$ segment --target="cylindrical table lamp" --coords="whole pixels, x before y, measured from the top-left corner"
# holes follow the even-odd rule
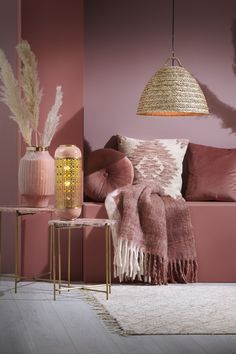
[[[56,213],[60,218],[65,219],[75,219],[79,217],[81,213],[82,205],[82,176],[81,155],[81,151],[77,146],[73,145],[60,145],[55,152],[56,179],[55,188],[55,203]]]

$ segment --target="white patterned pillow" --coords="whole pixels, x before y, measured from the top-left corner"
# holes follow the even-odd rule
[[[134,168],[134,183],[146,181],[158,182],[162,187],[164,189],[165,193],[175,198],[181,197],[183,160],[185,155],[189,140],[185,139],[156,139],[148,141],[131,138],[118,135],[118,146],[119,150],[125,153],[132,163]]]

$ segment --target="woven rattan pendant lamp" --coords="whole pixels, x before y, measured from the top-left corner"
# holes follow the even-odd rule
[[[172,55],[166,61],[163,67],[162,67],[154,74],[146,85],[142,93],[138,106],[137,113],[139,115],[152,116],[200,116],[209,114],[207,103],[204,95],[197,81],[181,64],[180,60],[175,55],[175,0],[172,0]]]

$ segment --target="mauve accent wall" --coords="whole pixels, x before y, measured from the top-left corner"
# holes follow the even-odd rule
[[[17,203],[17,182],[18,160],[18,131],[16,123],[9,119],[10,110],[2,103],[0,103],[0,152],[1,177],[0,182],[0,205],[9,205]],[[19,27],[19,0],[1,0],[0,5],[0,48],[4,50],[9,61],[13,68],[16,74],[17,69],[17,61],[15,47],[18,41]],[[4,214],[2,216],[2,271],[8,273],[14,272],[14,244],[15,218],[13,214]]]
[[[131,0],[121,1],[99,0],[85,1],[85,138],[93,150],[102,147],[112,135],[118,133],[137,138],[189,138],[192,142],[221,147],[236,147],[236,32],[236,0],[221,1],[209,0],[190,1],[186,0],[177,0],[175,15],[176,25],[175,36],[176,56],[180,58],[182,65],[197,78],[205,91],[211,113],[209,117],[191,117],[163,118],[136,116],[137,105],[141,93],[148,79],[163,65],[171,50],[171,0]]]
[[[58,131],[55,136],[50,147],[50,152],[53,156],[57,146],[61,144],[74,144],[83,149],[83,143],[83,25],[83,0],[71,0],[67,1],[59,0],[41,1],[21,0],[22,38],[28,40],[38,60],[39,75],[41,84],[43,88],[43,94],[40,117],[40,130],[54,101],[55,97],[55,90],[57,85],[62,85],[63,93],[63,104],[61,110],[62,116]],[[22,229],[23,233],[22,256],[22,269],[24,274],[31,275],[43,272],[47,269],[49,259],[48,242],[48,235],[47,222],[50,215],[37,215],[32,217],[27,216],[24,221]],[[72,242],[73,247],[72,252],[73,267],[71,276],[73,280],[82,278],[82,259],[79,253],[82,248],[82,240],[79,232],[73,233]],[[67,243],[65,238],[63,247],[66,256]],[[25,149],[22,143],[22,155]]]

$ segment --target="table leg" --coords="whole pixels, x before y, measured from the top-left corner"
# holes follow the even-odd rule
[[[0,211],[0,275],[2,272],[2,214]]]
[[[55,228],[53,224],[51,229],[52,245],[53,261],[53,290],[54,300],[56,300],[56,263],[55,246]]]
[[[109,294],[111,294],[111,228],[112,227],[108,226],[108,268],[109,274],[108,278],[109,284]]]
[[[105,225],[105,258],[106,256],[105,262],[105,266],[106,270],[105,268],[106,276],[106,300],[108,300],[109,288],[108,290],[109,274],[109,265],[108,248],[108,230],[109,226],[107,225]]]
[[[61,285],[61,249],[60,242],[61,244],[60,239],[61,239],[60,234],[60,229],[57,230],[58,234],[57,234],[58,236],[57,240],[58,238],[58,273],[59,289],[59,294],[62,292],[60,291]]]
[[[20,243],[21,233],[20,226],[21,215],[20,215],[17,210],[16,215],[16,229],[15,248],[15,293],[17,293],[17,284],[19,280],[20,272]]]
[[[53,269],[53,257],[52,252],[53,254],[52,246],[53,248],[52,241],[52,231],[53,225],[50,225],[49,228],[49,254],[50,270],[50,281],[52,281]]]
[[[71,270],[71,229],[69,226],[68,233],[68,288],[70,288],[70,284]],[[69,292],[69,289],[68,290]]]

